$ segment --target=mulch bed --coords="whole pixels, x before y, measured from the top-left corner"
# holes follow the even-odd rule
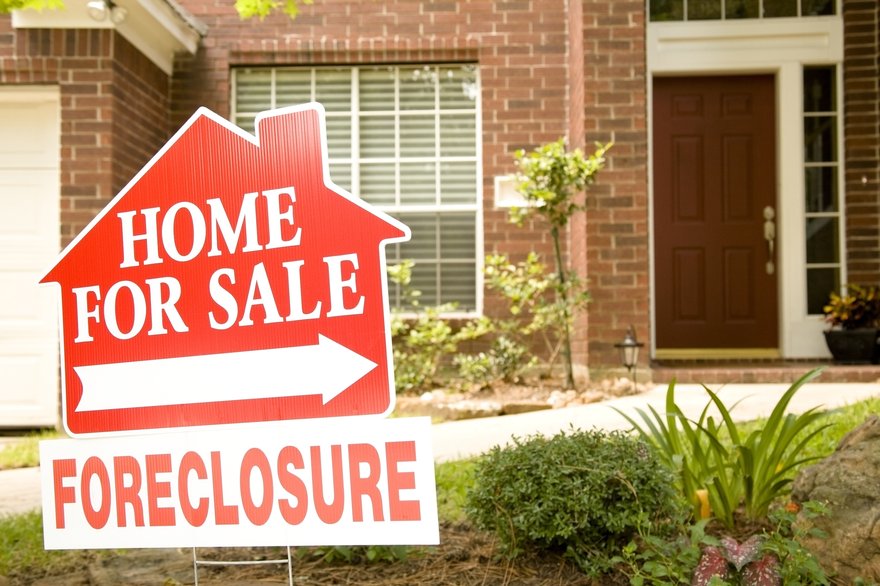
[[[492,535],[474,530],[467,524],[441,526],[441,545],[434,547],[412,548],[406,559],[395,561],[351,564],[323,562],[319,559],[295,559],[294,584],[321,586],[351,585],[374,586],[410,586],[416,584],[460,585],[587,586],[594,584],[572,564],[560,556],[551,554],[528,556],[512,561],[498,555]],[[286,581],[286,566],[229,566],[200,570],[200,583],[250,584]],[[199,556],[204,558],[246,553],[241,550],[217,550]],[[268,553],[284,555],[283,549]]]
[[[487,586],[588,586],[626,584],[616,577],[608,577],[600,582],[592,581],[561,555],[543,553],[524,556],[513,561],[499,555],[492,534],[475,530],[467,524],[442,525],[440,546],[412,547],[404,560],[354,563],[325,562],[306,551],[297,553],[294,558],[293,581],[296,586],[402,586],[425,585]],[[56,586],[177,586],[194,583],[191,549],[139,549],[84,555],[84,568],[61,575],[25,576],[8,576],[9,585]],[[250,586],[287,583],[287,565],[203,566],[199,568],[199,585]],[[207,548],[198,550],[198,559],[235,561],[285,558],[285,548]]]

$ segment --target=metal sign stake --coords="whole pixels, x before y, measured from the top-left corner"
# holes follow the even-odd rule
[[[290,545],[286,547],[287,554],[286,559],[256,560],[238,560],[224,561],[202,560],[198,559],[196,551],[197,547],[192,548],[194,583],[195,586],[199,586],[199,566],[226,566],[249,565],[284,564],[286,563],[288,567],[288,582],[289,586],[293,586],[293,568]]]

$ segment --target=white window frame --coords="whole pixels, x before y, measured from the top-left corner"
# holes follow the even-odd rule
[[[482,113],[480,71],[477,63],[414,63],[308,66],[274,66],[266,69],[270,74],[270,108],[291,104],[278,104],[276,80],[278,70],[295,70],[310,71],[310,98],[316,100],[318,70],[351,70],[351,106],[348,112],[326,111],[327,118],[344,117],[351,119],[351,142],[353,147],[349,157],[331,157],[327,165],[346,164],[351,166],[351,193],[357,197],[361,196],[361,163],[396,163],[400,158],[400,116],[403,111],[406,116],[433,114],[436,136],[440,136],[440,115],[473,114],[476,119],[474,156],[441,156],[438,149],[431,157],[407,157],[405,163],[431,162],[435,167],[435,201],[433,205],[417,205],[401,203],[401,181],[400,166],[395,166],[394,204],[372,204],[391,215],[419,213],[427,215],[461,212],[473,213],[475,225],[475,250],[474,309],[444,312],[442,316],[453,319],[474,317],[482,314],[484,299],[484,242],[482,172]],[[474,109],[440,109],[440,91],[434,93],[434,108],[426,110],[401,110],[399,101],[400,69],[419,65],[436,68],[472,65],[475,71],[476,95]],[[393,109],[360,111],[359,84],[358,72],[364,68],[387,67],[395,69],[395,99]],[[393,115],[395,120],[395,136],[394,157],[361,157],[354,146],[360,144],[360,117],[385,116]],[[442,204],[440,198],[441,159],[443,163],[473,162],[475,166],[474,202],[469,204]],[[255,116],[257,112],[239,111],[236,99],[238,72],[251,71],[258,68],[244,66],[233,68],[231,87],[231,118],[234,123],[240,116]],[[439,259],[440,235],[438,230],[437,258],[425,258],[419,260],[436,265],[437,298],[441,299],[442,285],[440,271],[443,264],[460,263],[466,259]]]

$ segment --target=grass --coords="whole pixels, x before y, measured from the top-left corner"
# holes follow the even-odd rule
[[[880,414],[880,398],[872,398],[860,402],[827,411],[827,416],[822,418],[804,431],[802,435],[807,436],[815,428],[828,424],[827,428],[819,432],[805,447],[801,454],[802,458],[825,458],[834,452],[842,438],[848,433],[865,422],[866,418],[872,414]],[[764,419],[750,421],[736,424],[742,435],[747,435],[753,431],[762,427],[764,423]]]
[[[39,442],[42,440],[60,438],[63,434],[53,429],[33,433],[26,436],[21,440],[9,444],[5,447],[0,449],[0,470],[29,467],[35,467],[39,465]]]
[[[466,520],[464,509],[468,489],[473,485],[474,473],[477,461],[473,459],[447,462],[436,465],[435,471],[437,490],[438,515],[441,521],[456,522],[462,522]]]
[[[72,570],[81,568],[85,560],[93,558],[96,554],[88,551],[46,551],[43,547],[42,515],[38,510],[22,514],[5,516],[0,516],[0,576],[12,577],[16,575],[27,576],[28,580],[46,575],[60,575]]]

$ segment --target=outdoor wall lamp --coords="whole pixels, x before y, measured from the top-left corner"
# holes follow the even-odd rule
[[[122,23],[126,18],[128,13],[127,9],[117,4],[112,0],[90,0],[87,4],[87,12],[92,19],[100,22],[109,19],[112,23],[117,25]]]
[[[645,345],[637,340],[634,328],[631,324],[627,330],[624,339],[620,342],[613,345],[618,349],[621,362],[627,369],[632,376],[634,386],[636,382],[636,376],[635,372],[638,360],[639,349]]]

